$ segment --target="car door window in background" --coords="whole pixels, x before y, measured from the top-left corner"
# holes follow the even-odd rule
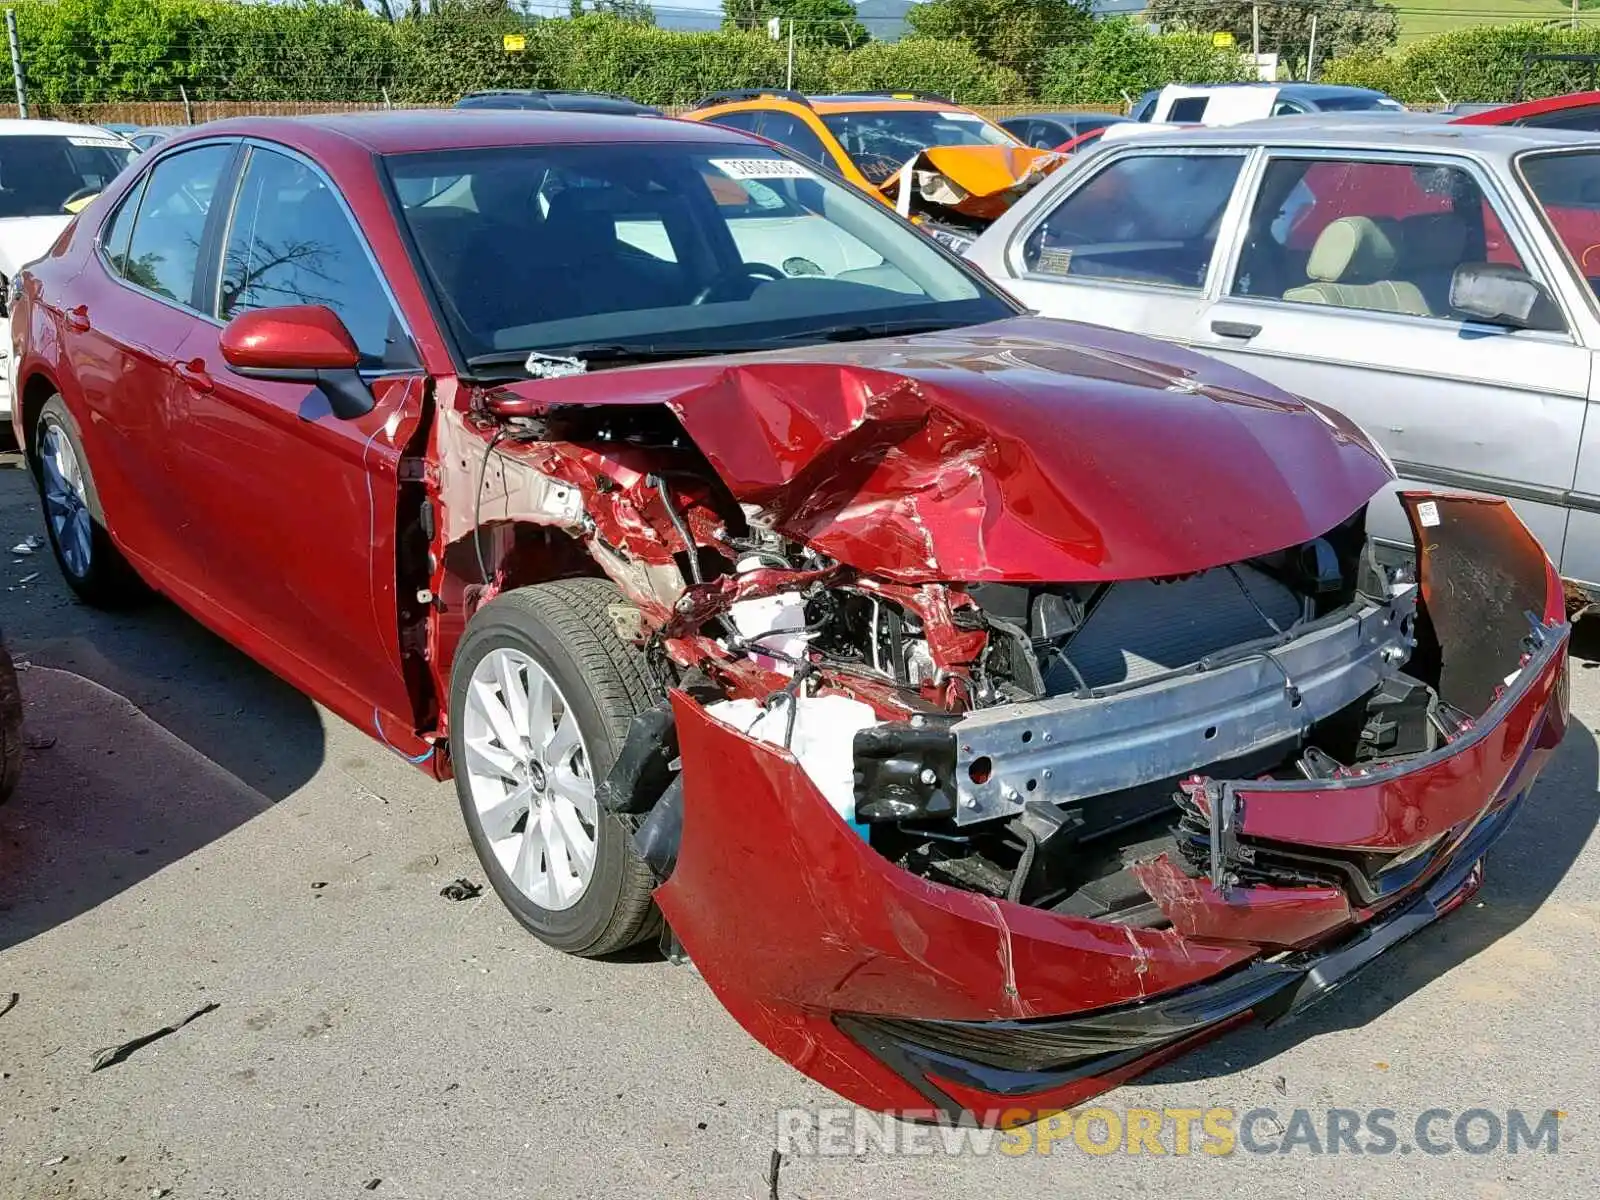
[[[790,114],[778,112],[766,112],[759,127],[760,135],[790,149],[817,164],[831,166],[830,156],[816,133],[800,119]]]
[[[1146,154],[1117,159],[1061,201],[1023,246],[1026,270],[1042,275],[1112,280],[1196,289],[1202,287],[1213,255],[1222,218],[1244,161],[1241,155]]]
[[[1231,294],[1384,313],[1461,320],[1448,301],[1454,272],[1463,263],[1496,262],[1522,269],[1521,261],[1473,174],[1461,167],[1434,163],[1277,159],[1264,172],[1247,230]]]
[[[1543,212],[1549,224],[1592,290],[1600,297],[1600,153],[1585,149],[1585,152],[1526,155],[1518,162],[1527,188]]]
[[[292,305],[325,305],[341,317],[360,351],[364,368],[386,366],[390,347],[402,341],[393,310],[371,264],[337,196],[319,174],[295,158],[258,148],[252,151],[232,214],[220,283],[217,315],[225,321],[246,311]]]
[[[214,144],[177,154],[158,162],[147,178],[121,273],[131,283],[190,307],[203,236],[210,207],[222,175],[235,149],[231,144]]]

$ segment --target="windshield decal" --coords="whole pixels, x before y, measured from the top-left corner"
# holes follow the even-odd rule
[[[815,179],[814,173],[799,164],[783,158],[757,158],[753,159],[710,159],[709,163],[728,177],[738,180],[784,179]]]
[[[125,143],[113,137],[87,136],[70,136],[66,139],[72,146],[91,148],[126,149]]]

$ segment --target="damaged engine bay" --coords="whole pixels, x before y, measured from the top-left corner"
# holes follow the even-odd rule
[[[485,526],[496,566],[474,603],[515,582],[519,557],[537,552],[528,526],[553,526],[578,539],[629,600],[612,614],[619,635],[647,647],[661,684],[744,736],[790,752],[840,819],[887,861],[930,882],[1063,915],[1155,930],[1169,922],[1157,896],[1171,872],[1215,886],[1345,887],[1356,903],[1371,903],[1415,853],[1297,850],[1244,842],[1229,824],[1233,782],[1340,781],[1362,778],[1446,746],[1464,733],[1546,641],[1537,619],[1543,574],[1506,603],[1519,655],[1503,662],[1503,642],[1453,673],[1443,667],[1437,633],[1420,606],[1415,566],[1382,564],[1364,535],[1364,506],[1293,544],[1168,575],[1044,581],[973,570],[966,583],[937,542],[929,509],[864,503],[862,480],[846,478],[848,499],[788,466],[782,488],[731,462],[717,438],[699,444],[674,406],[535,404],[513,389],[490,395],[467,440],[495,434],[484,474],[516,523]],[[670,699],[635,719],[625,747],[599,792],[603,805],[637,824],[636,845],[660,881],[671,877],[682,827],[681,765]],[[864,458],[901,457],[930,418],[898,422],[893,376],[837,439]],[[981,473],[957,431],[941,430],[938,475],[906,467],[920,494],[947,496]],[[864,569],[858,548],[869,541],[880,550],[881,569]],[[886,431],[893,448],[859,444],[870,429]]]

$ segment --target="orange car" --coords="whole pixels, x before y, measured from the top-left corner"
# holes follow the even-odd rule
[[[1064,160],[1061,155],[1028,147],[986,118],[943,97],[921,93],[856,93],[810,96],[782,89],[748,89],[713,93],[683,116],[756,133],[832,170],[905,215],[970,230],[990,222]]]

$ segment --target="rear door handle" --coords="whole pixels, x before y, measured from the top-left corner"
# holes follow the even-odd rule
[[[1213,320],[1210,325],[1212,332],[1223,337],[1245,340],[1253,338],[1261,333],[1262,327],[1256,324],[1222,320]]]
[[[85,332],[92,328],[86,305],[80,305],[68,310],[65,314],[68,325],[76,332]]]
[[[204,368],[203,360],[195,359],[188,362],[175,363],[173,368],[175,376],[196,392],[207,393],[213,390],[214,381]]]

